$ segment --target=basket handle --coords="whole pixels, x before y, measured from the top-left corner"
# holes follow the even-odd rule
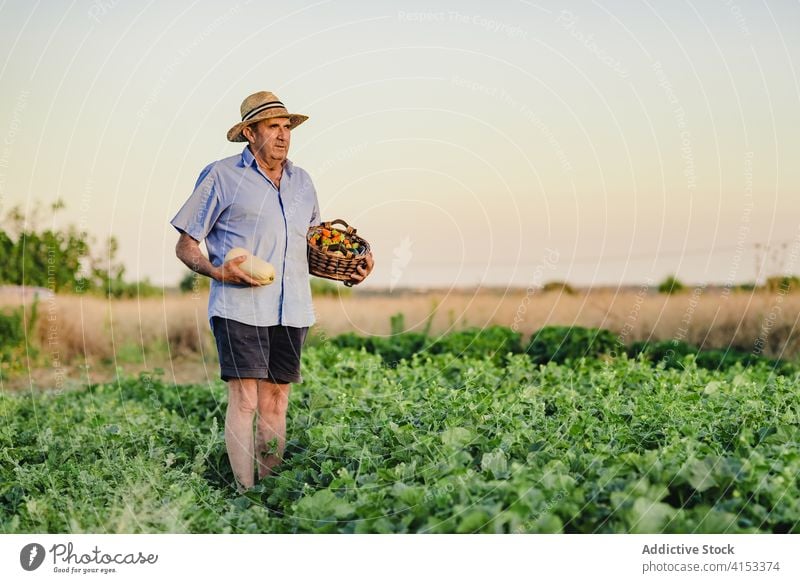
[[[355,234],[357,230],[348,224],[348,223],[341,219],[336,219],[334,220],[323,223],[323,227],[330,229],[333,225],[338,223],[342,225],[346,228],[346,232],[348,235]]]

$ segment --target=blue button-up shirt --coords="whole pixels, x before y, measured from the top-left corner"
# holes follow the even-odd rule
[[[245,147],[241,154],[211,163],[201,172],[193,192],[170,223],[179,231],[186,233],[198,241],[205,240],[211,264],[220,266],[228,251],[236,247],[242,247],[273,265],[276,277],[271,285],[255,287],[212,281],[208,309],[208,318],[219,316],[255,326],[282,325],[296,327],[311,326],[315,321],[308,270],[306,234],[309,226],[320,224],[319,204],[314,186],[308,173],[286,160],[280,182],[280,189],[276,187],[258,165],[249,148]]]

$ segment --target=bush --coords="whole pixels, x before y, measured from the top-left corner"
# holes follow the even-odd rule
[[[408,332],[387,337],[369,336],[362,336],[349,332],[338,336],[332,339],[333,344],[340,348],[349,348],[359,350],[363,348],[366,352],[379,355],[388,364],[396,364],[402,359],[410,360],[413,355],[424,350],[427,340],[424,334],[412,332]]]
[[[614,353],[620,345],[616,335],[609,330],[592,328],[554,326],[547,326],[534,333],[525,351],[535,363],[540,364],[551,362],[562,363],[569,359],[577,359],[583,357],[596,357],[601,355]]]
[[[432,354],[448,353],[461,357],[479,357],[490,356],[495,363],[501,364],[508,353],[517,354],[522,353],[521,334],[503,326],[492,326],[483,329],[474,328],[449,334],[441,337],[432,344],[429,349]]]
[[[788,293],[797,291],[800,287],[800,278],[794,276],[784,275],[782,276],[774,276],[767,278],[764,287],[769,291],[775,293]]]
[[[666,278],[661,284],[660,282],[658,289],[659,293],[663,293],[670,294],[682,291],[685,287],[676,277],[671,275]]]
[[[752,291],[757,289],[757,285],[753,282],[745,282],[732,286],[733,291]]]
[[[763,360],[758,355],[731,350],[716,350],[701,351],[697,352],[695,362],[700,367],[711,370],[718,370],[726,369],[738,362],[745,366],[752,366]]]
[[[371,348],[371,343],[372,337],[360,336],[352,332],[348,332],[339,335],[331,339],[332,344],[340,348],[351,348],[357,350],[363,348],[369,352],[374,352]]]
[[[403,359],[410,360],[415,353],[426,352],[432,354],[449,354],[461,358],[473,357],[480,358],[488,356],[497,364],[502,364],[507,353],[517,354],[522,352],[521,339],[520,334],[502,326],[493,326],[483,329],[475,328],[445,335],[435,339],[429,338],[426,334],[417,332],[404,332],[385,337],[370,336],[366,337],[351,333],[340,334],[331,341],[339,348],[363,349],[367,352],[379,355],[388,364],[395,364]]]
[[[0,350],[4,355],[25,343],[25,332],[23,312],[23,308],[18,308],[6,313],[0,312]]]
[[[23,366],[25,356],[36,358],[39,351],[38,346],[32,344],[27,340],[32,338],[35,325],[38,318],[38,296],[31,305],[26,327],[24,307],[20,307],[6,312],[0,312],[0,359],[3,369],[15,370]],[[3,371],[0,370],[0,377]]]
[[[389,337],[373,337],[373,352],[381,356],[384,361],[388,364],[394,365],[403,359],[410,360],[414,354],[425,351],[426,346],[428,339],[424,334],[416,332],[407,332]]]
[[[545,284],[542,288],[542,292],[557,292],[564,293],[569,295],[573,295],[575,293],[573,288],[568,283],[559,281],[554,281]]]
[[[628,355],[634,358],[640,354],[644,355],[646,359],[654,363],[663,362],[669,368],[682,368],[683,358],[688,355],[697,353],[699,348],[678,340],[663,340],[654,342],[648,341],[635,342],[628,349]]]
[[[694,361],[698,367],[710,370],[725,370],[737,364],[747,367],[765,364],[777,374],[784,375],[793,375],[797,368],[789,362],[778,359],[770,359],[753,353],[730,349],[702,350],[698,347],[676,340],[667,340],[654,342],[642,341],[631,344],[627,351],[628,355],[633,358],[641,354],[649,361],[655,364],[663,362],[666,368],[680,369],[685,367],[684,358],[689,355],[695,355]]]

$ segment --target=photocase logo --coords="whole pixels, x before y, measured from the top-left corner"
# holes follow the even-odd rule
[[[30,543],[23,547],[20,553],[20,563],[23,569],[27,571],[33,571],[40,567],[45,558],[45,550],[43,546],[37,543]]]

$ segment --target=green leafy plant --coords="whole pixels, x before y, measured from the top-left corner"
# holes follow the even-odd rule
[[[586,338],[602,348],[607,336],[596,331],[550,333],[574,348],[562,365],[551,360],[543,367],[527,354],[508,354],[498,361],[484,350],[498,339],[493,336],[454,337],[449,345],[458,352],[419,352],[387,368],[381,354],[364,351],[368,340],[352,336],[330,340],[357,345],[330,351],[328,342],[306,348],[303,355],[304,383],[292,387],[286,449],[277,471],[242,496],[237,495],[223,435],[228,389],[219,381],[184,387],[163,380],[163,371],[154,371],[72,391],[0,392],[0,524],[3,532],[215,533],[800,533],[800,511],[793,501],[800,499],[800,458],[793,450],[800,437],[796,408],[796,376],[776,375],[768,362],[756,361],[710,370],[698,366],[692,353],[676,369],[639,357],[586,357]]]
[[[539,330],[532,335],[525,351],[537,365],[552,362],[561,363],[583,357],[590,358],[605,354],[611,354],[620,349],[620,344],[615,334],[606,329],[556,326],[548,326]]]
[[[772,359],[756,354],[733,349],[723,350],[719,349],[705,350],[682,341],[674,340],[665,341],[642,341],[632,343],[627,349],[628,356],[632,358],[641,357],[655,364],[661,363],[668,368],[685,368],[687,357],[691,357],[695,364],[699,367],[712,370],[725,369],[738,365],[744,367],[762,364],[770,368],[775,374],[792,375],[798,370],[793,363],[779,359]]]

